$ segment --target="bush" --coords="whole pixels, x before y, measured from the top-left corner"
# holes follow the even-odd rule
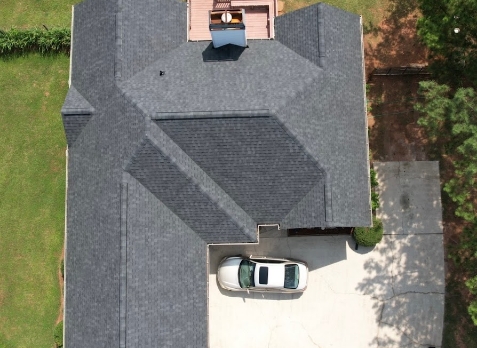
[[[54,338],[56,347],[59,348],[63,347],[63,320],[56,325],[56,326],[54,330]]]
[[[372,210],[375,211],[380,206],[379,201],[379,194],[376,192],[371,192],[371,198]]]
[[[355,240],[359,245],[364,246],[368,246],[370,247],[375,245],[381,241],[383,233],[383,226],[382,221],[376,218],[373,218],[373,227],[356,227],[354,230],[353,236]]]
[[[371,198],[372,210],[375,211],[380,206],[379,201],[379,195],[375,190],[378,185],[378,183],[375,170],[371,168],[370,171],[371,191]]]
[[[55,28],[48,30],[42,30],[37,28],[22,30],[14,28],[7,31],[0,30],[0,56],[15,55],[20,55],[32,52],[37,52],[42,54],[55,53],[64,53],[68,54],[70,49],[70,40],[71,34],[70,29],[62,28]]]

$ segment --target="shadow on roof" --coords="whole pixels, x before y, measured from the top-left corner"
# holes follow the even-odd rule
[[[202,53],[204,63],[205,62],[230,61],[237,61],[245,49],[246,48],[230,44],[218,48],[214,48],[212,43],[212,41]]]

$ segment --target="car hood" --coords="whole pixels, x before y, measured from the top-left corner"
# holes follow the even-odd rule
[[[238,276],[239,268],[242,258],[228,258],[221,262],[218,269],[218,275],[217,275],[219,283],[224,287],[234,289],[241,289],[238,280]]]

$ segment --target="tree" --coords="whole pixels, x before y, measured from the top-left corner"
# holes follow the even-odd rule
[[[455,174],[452,179],[444,184],[444,191],[448,193],[451,199],[457,203],[456,215],[470,222],[475,221],[477,209],[477,102],[477,96],[473,88],[459,88],[451,98],[450,94],[451,88],[445,85],[440,85],[433,81],[422,81],[420,85],[419,93],[425,98],[424,103],[419,103],[414,107],[424,115],[418,121],[427,131],[431,141],[439,141],[444,142],[447,153],[453,160]]]
[[[471,84],[477,87],[477,22],[474,17],[477,12],[477,0],[417,0],[422,16],[418,21],[417,27],[419,36],[430,50],[430,57],[433,61],[430,67],[435,76],[442,82],[448,83],[455,87]]]
[[[468,311],[475,325],[477,326],[477,300],[473,300],[470,304],[468,308]],[[470,291],[473,295],[477,295],[477,276],[474,277],[466,281],[466,285]]]
[[[431,142],[437,142],[444,143],[446,152],[453,159],[454,175],[450,180],[444,183],[444,190],[457,205],[455,214],[468,222],[462,233],[459,244],[455,251],[450,255],[456,263],[461,265],[471,277],[465,283],[471,294],[477,295],[477,219],[476,214],[477,208],[477,96],[473,88],[459,88],[451,97],[451,87],[444,85],[440,85],[433,81],[422,81],[418,92],[426,99],[423,103],[416,104],[415,108],[424,115],[417,122],[426,129]],[[467,310],[475,325],[477,325],[477,301],[474,297]]]

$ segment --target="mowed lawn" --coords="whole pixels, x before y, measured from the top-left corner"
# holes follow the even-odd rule
[[[383,17],[386,10],[388,9],[390,0],[322,0],[324,1],[316,0],[282,0],[286,3],[284,8],[285,12],[290,12],[297,9],[320,2],[323,2],[350,12],[363,16],[363,24],[367,25],[371,22],[373,26],[378,26]]]
[[[58,276],[58,269],[64,238],[65,153],[66,143],[60,113],[60,109],[67,91],[69,58],[65,56],[45,57],[31,55],[25,58],[16,58],[5,61],[0,60],[0,174],[0,347],[54,347],[53,331],[60,307],[60,292]]]
[[[10,29],[11,27],[24,28],[39,27],[47,26],[48,28],[55,27],[70,27],[71,19],[71,6],[76,3],[80,2],[80,0],[73,1],[71,0],[0,0],[0,29]]]

